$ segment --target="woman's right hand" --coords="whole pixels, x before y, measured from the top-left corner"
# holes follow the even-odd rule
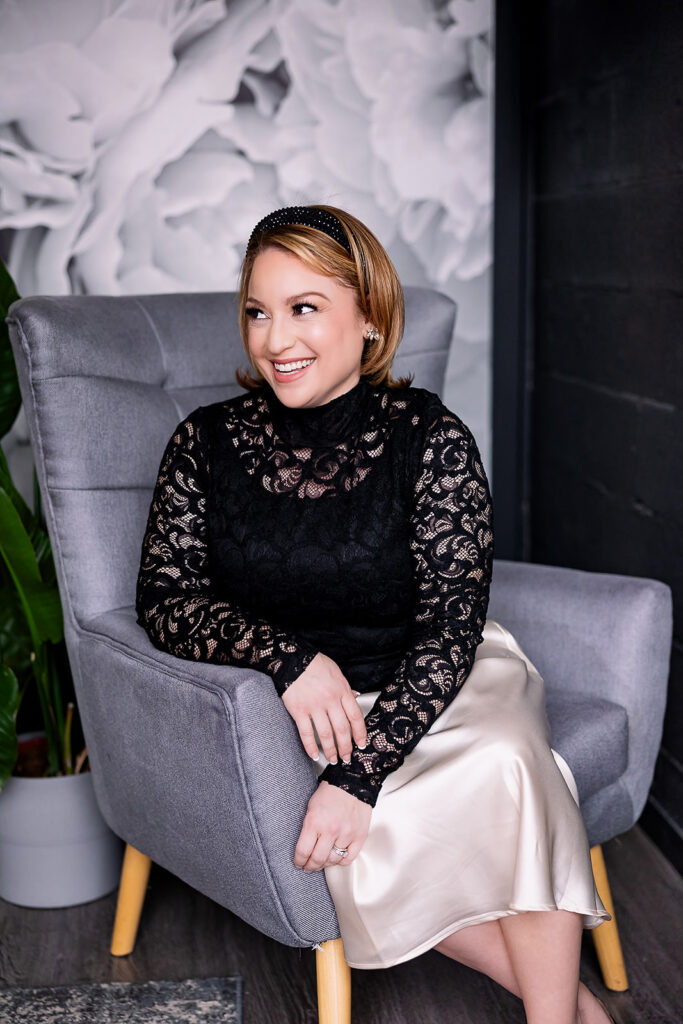
[[[342,671],[333,659],[319,651],[306,668],[284,691],[282,700],[296,724],[305,750],[315,760],[320,757],[313,729],[314,724],[326,758],[334,764],[337,760],[335,744],[341,758],[346,761],[350,760],[353,743],[362,748],[368,743],[364,717],[354,695],[357,691],[352,690]]]

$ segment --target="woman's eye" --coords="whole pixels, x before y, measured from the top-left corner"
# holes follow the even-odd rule
[[[256,307],[249,307],[245,309],[246,316],[252,319],[257,319],[259,314],[263,312],[263,311]]]
[[[295,310],[308,309],[316,311],[318,307],[313,304],[309,303],[296,303],[292,308]]]

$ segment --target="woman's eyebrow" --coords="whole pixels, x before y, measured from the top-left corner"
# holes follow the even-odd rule
[[[315,291],[305,291],[292,296],[291,296],[284,300],[287,305],[291,304],[297,300],[307,296],[317,295],[328,301],[329,301],[329,297],[323,293]],[[246,301],[262,304],[257,298],[252,297],[248,297]]]
[[[328,296],[323,293],[316,291],[305,291],[289,297],[286,299],[287,304],[292,304],[293,302],[306,296],[310,296],[315,295],[320,297],[329,301]]]

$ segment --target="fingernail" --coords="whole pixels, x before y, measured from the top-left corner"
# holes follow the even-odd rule
[[[344,764],[351,764],[351,759],[342,759]]]
[[[366,743],[361,745],[360,744],[356,745],[360,748],[358,749],[365,749],[368,745],[367,741]]]
[[[331,764],[336,764],[338,763],[338,759],[336,758],[330,761]]]
[[[317,761],[319,757],[319,754],[315,755],[309,754],[309,757],[314,760]]]

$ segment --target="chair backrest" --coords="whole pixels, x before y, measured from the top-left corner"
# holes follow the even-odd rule
[[[242,393],[234,377],[235,367],[249,365],[238,332],[236,292],[119,296],[34,297],[18,300],[10,306],[8,322],[65,614],[73,624],[82,624],[105,610],[133,606],[142,539],[162,452],[176,425],[195,408]],[[414,384],[442,395],[457,306],[449,297],[427,288],[406,287],[406,329],[392,369],[394,376],[414,372]]]

